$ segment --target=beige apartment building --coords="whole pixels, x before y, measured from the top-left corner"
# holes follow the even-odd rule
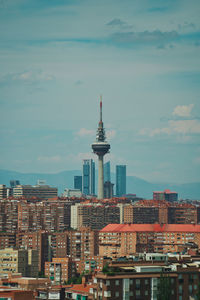
[[[12,248],[6,248],[0,250],[0,274],[21,273],[23,277],[24,276],[27,276],[32,277],[37,276],[38,272],[38,258],[37,251],[33,250],[25,250],[21,249],[19,250],[15,250]]]

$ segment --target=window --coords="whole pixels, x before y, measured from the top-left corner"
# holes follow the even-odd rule
[[[139,285],[140,283],[140,279],[136,279],[136,285]]]
[[[116,298],[119,297],[119,292],[117,292],[119,291],[115,292],[115,296]]]
[[[106,280],[106,286],[109,286],[110,284],[110,280]]]
[[[145,290],[145,296],[148,296],[148,290]]]
[[[140,296],[140,290],[136,290],[136,296]]]
[[[145,279],[145,284],[146,286],[149,282],[149,280],[147,279]]]
[[[115,280],[115,285],[119,286],[119,280]]]

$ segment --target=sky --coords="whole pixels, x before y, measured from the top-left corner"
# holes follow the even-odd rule
[[[116,164],[127,164],[127,175],[133,175],[152,182],[181,183],[200,181],[200,5],[199,0],[100,0],[0,0],[0,109],[1,113],[0,124],[0,168],[22,172],[56,173],[60,171],[81,169],[83,158],[96,158],[91,149],[91,145],[94,141],[99,118],[99,100],[101,94],[103,101],[103,119],[108,141],[111,145],[110,154],[105,156],[105,161],[111,160],[111,168],[114,172]]]

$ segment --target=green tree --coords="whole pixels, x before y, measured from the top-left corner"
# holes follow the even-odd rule
[[[158,285],[157,296],[157,300],[169,300],[171,297],[171,282],[170,277],[165,275],[162,273],[161,272],[160,281]]]

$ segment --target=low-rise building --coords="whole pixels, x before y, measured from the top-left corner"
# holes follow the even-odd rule
[[[162,292],[164,289],[167,299],[174,300],[178,299],[183,300],[194,299],[198,292],[200,279],[199,274],[199,268],[200,264],[199,262],[189,263],[174,263],[170,264],[154,262],[133,262],[111,262],[108,267],[103,270],[103,272],[99,272],[94,278],[94,283],[95,287],[90,291],[93,295],[93,299],[101,300],[116,299],[125,299],[130,300],[134,299],[143,300],[147,300],[158,299],[159,294],[162,300]]]

